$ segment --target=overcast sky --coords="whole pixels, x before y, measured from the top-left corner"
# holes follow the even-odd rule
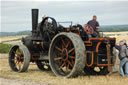
[[[86,24],[88,20],[92,19],[93,14],[94,15],[97,15],[100,25],[119,25],[128,24],[128,1],[110,1],[106,0],[102,1],[75,1],[77,0],[71,1],[52,1],[46,0],[48,1],[43,1],[27,0],[23,1],[19,0],[20,1],[9,0],[5,0],[1,2],[1,18],[0,16],[1,22],[1,31],[4,32],[14,32],[26,30],[31,30],[31,9],[34,8],[38,8],[39,10],[39,23],[41,20],[41,16],[46,15],[53,17],[58,21],[73,21],[75,25],[76,24],[78,23],[84,25],[82,24]]]

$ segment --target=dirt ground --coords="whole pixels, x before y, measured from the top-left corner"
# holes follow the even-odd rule
[[[5,68],[9,68],[8,59],[8,54],[0,54],[0,85],[51,85],[47,83],[36,82],[38,81],[33,81],[28,79],[28,80],[21,78],[22,79],[14,77],[9,77],[8,72],[12,71],[10,69],[10,71]],[[7,71],[7,75],[6,73]]]
[[[50,85],[48,84],[44,84],[36,82],[24,80],[19,79],[15,79],[5,78],[0,78],[0,82],[1,80],[0,85]]]
[[[18,73],[11,71],[11,70],[8,63],[8,54],[0,54],[0,85],[95,85],[93,84],[98,85],[104,85],[102,84],[107,85],[127,85],[128,78],[126,77],[121,77],[118,72],[113,73],[106,76],[93,76],[81,75],[76,78],[69,78],[69,79],[61,77],[56,77],[53,73],[52,71],[40,71],[34,63],[31,63],[27,72],[22,73]]]
[[[28,35],[18,35],[16,36],[8,36],[0,37],[0,42],[5,41],[18,39],[24,37]]]

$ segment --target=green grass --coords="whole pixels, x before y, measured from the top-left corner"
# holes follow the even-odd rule
[[[10,49],[12,46],[13,45],[7,44],[0,43],[0,53],[8,53]]]

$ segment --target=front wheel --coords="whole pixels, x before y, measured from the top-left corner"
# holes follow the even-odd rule
[[[50,45],[49,54],[49,58],[50,56],[49,60],[52,71],[54,72],[56,76],[71,77],[79,76],[77,75],[82,72],[85,66],[85,47],[83,42],[81,38],[77,35],[73,33],[60,33],[56,35],[53,39]]]
[[[9,53],[9,64],[11,69],[16,72],[25,72],[28,68],[30,60],[30,55],[29,51],[27,47],[23,45],[16,45],[12,47]]]

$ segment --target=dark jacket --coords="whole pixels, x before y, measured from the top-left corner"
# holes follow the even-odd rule
[[[88,24],[95,30],[93,31],[97,31],[97,28],[95,27],[99,26],[99,25],[98,21],[94,20],[90,20],[90,22],[89,20],[87,24]]]
[[[127,45],[120,46],[116,45],[115,47],[118,51],[119,49],[119,59],[122,59],[128,56],[128,50],[126,46]]]

